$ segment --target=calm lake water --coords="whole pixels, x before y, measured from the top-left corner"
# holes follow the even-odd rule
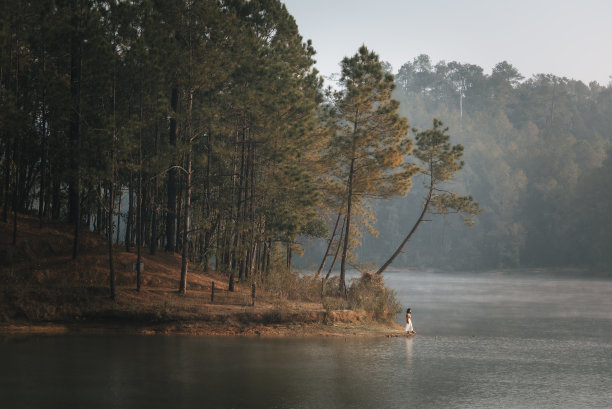
[[[410,339],[298,339],[208,338],[176,336],[42,336],[0,338],[0,407],[7,408],[612,408],[612,281],[544,278],[525,276],[479,275],[403,274],[395,273],[387,275],[387,282],[396,289],[403,305],[412,307],[415,329],[422,337]]]

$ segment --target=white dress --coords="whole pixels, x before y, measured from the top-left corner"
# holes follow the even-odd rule
[[[411,318],[408,318],[408,321],[406,325],[406,332],[414,332],[413,326],[412,323]]]

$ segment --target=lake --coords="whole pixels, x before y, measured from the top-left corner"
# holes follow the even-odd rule
[[[564,278],[534,275],[389,273],[386,282],[394,288],[405,307],[412,307],[415,330],[422,336],[415,338],[308,338],[304,339],[216,338],[181,336],[77,335],[10,337],[0,338],[0,407],[9,408],[487,408],[612,408],[612,281]]]

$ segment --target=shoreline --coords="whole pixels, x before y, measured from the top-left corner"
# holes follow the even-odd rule
[[[402,327],[394,322],[393,306],[380,306],[376,315],[371,306],[350,306],[345,300],[333,295],[321,295],[319,282],[301,281],[287,274],[286,291],[279,292],[279,283],[268,286],[258,282],[256,295],[250,281],[232,280],[226,274],[196,266],[190,270],[186,294],[178,293],[181,261],[179,254],[162,252],[142,255],[142,261],[146,266],[139,288],[134,267],[138,255],[118,247],[114,255],[116,299],[111,300],[108,286],[109,268],[105,244],[100,235],[84,231],[79,259],[73,260],[68,251],[72,243],[70,226],[61,223],[51,224],[41,229],[38,220],[30,216],[21,216],[19,222],[20,240],[17,246],[7,246],[5,254],[0,250],[0,282],[0,336],[36,334],[169,334],[203,336],[276,336],[284,337],[339,336],[385,337],[405,335]],[[9,244],[12,231],[0,223],[0,242]],[[367,296],[375,296],[377,289],[366,289]]]
[[[35,323],[26,321],[18,322],[0,323],[0,337],[25,336],[43,335],[48,336],[65,335],[167,335],[214,337],[271,337],[291,338],[336,337],[379,338],[402,337],[410,338],[420,336],[416,334],[406,334],[402,326],[395,324],[372,322],[335,322],[331,323],[313,322],[288,322],[264,324],[258,323],[242,323],[234,321],[224,322],[200,321],[174,321],[155,323],[141,323],[114,321],[103,322],[99,321],[83,322],[72,321]]]

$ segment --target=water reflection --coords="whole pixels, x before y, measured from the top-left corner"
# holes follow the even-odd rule
[[[0,343],[0,406],[4,408],[187,408],[425,408],[610,408],[612,376],[612,282],[579,281],[550,283],[533,280],[456,277],[412,275],[408,284],[401,276],[392,278],[400,295],[419,313],[418,330],[423,336],[415,338],[349,339],[285,339],[118,336],[67,336],[8,339]],[[572,306],[572,317],[565,312],[569,299]]]
[[[413,339],[411,338],[405,338],[406,359],[406,365],[409,370],[411,366],[412,356],[412,347]]]

